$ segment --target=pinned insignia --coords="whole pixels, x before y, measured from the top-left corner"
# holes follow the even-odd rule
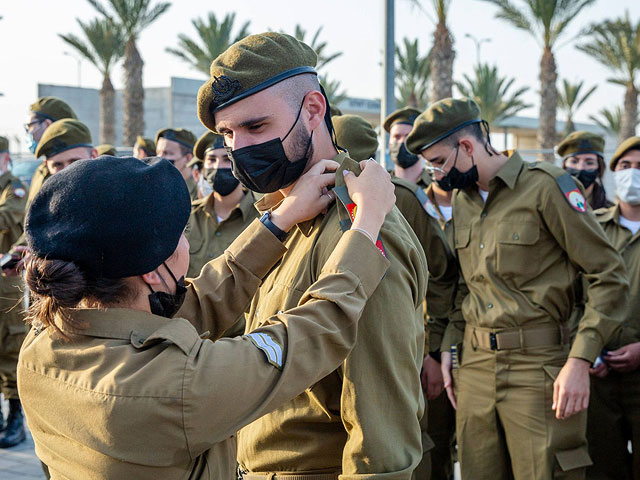
[[[266,333],[257,332],[252,332],[243,336],[248,339],[260,350],[265,354],[269,363],[280,370],[282,369],[283,363],[283,353],[282,348],[279,343]]]
[[[231,99],[236,91],[242,87],[238,80],[232,80],[225,75],[217,77],[215,77],[211,85],[211,89],[214,95],[213,100],[214,105],[220,105]]]
[[[586,200],[577,186],[575,182],[569,173],[566,173],[557,178],[556,180],[569,204],[577,211],[583,213],[587,211],[587,207]]]
[[[18,188],[14,188],[14,195],[19,198],[23,198],[26,194],[26,192],[24,188],[20,187]]]

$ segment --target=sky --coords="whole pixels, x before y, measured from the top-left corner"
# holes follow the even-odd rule
[[[281,0],[236,0],[232,2],[211,0],[174,0],[169,10],[140,35],[138,47],[145,62],[143,82],[146,87],[168,86],[171,76],[201,79],[206,78],[164,49],[176,46],[178,34],[196,35],[190,20],[215,12],[220,20],[228,12],[236,12],[236,26],[250,20],[250,33],[274,30],[293,31],[296,24],[301,24],[310,37],[320,27],[324,28],[320,38],[328,43],[327,52],[343,51],[343,55],[323,70],[333,79],[339,79],[350,97],[380,98],[382,89],[383,0],[325,0],[321,1]],[[0,134],[24,136],[22,125],[27,118],[28,106],[37,98],[37,83],[77,86],[78,82],[78,61],[57,34],[81,33],[75,18],[87,20],[99,15],[86,0],[0,0],[0,93]],[[466,35],[491,39],[481,46],[481,61],[497,65],[501,74],[515,77],[515,86],[531,87],[525,98],[532,106],[522,115],[537,116],[541,48],[533,37],[495,18],[496,8],[483,0],[452,0],[449,15],[449,25],[455,39],[454,79],[461,80],[464,74],[471,74],[476,60],[476,46]],[[598,0],[594,5],[585,9],[571,24],[555,52],[559,77],[573,81],[584,80],[587,87],[598,85],[596,92],[585,104],[574,120],[584,121],[604,107],[612,107],[623,104],[624,88],[606,81],[612,75],[607,69],[575,48],[582,40],[580,31],[590,23],[621,16],[627,9],[635,23],[640,17],[640,0]],[[396,0],[396,42],[400,43],[403,38],[418,39],[421,51],[425,54],[431,44],[435,27],[431,0],[422,0],[423,9],[415,7],[410,0]],[[100,88],[102,79],[97,70],[86,61],[80,61],[81,83],[83,87]],[[123,85],[122,65],[114,69],[112,80],[117,89]]]

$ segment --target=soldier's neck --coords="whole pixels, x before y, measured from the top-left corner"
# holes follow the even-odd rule
[[[214,199],[214,210],[217,216],[223,220],[227,219],[233,210],[243,198],[244,194],[243,187],[239,185],[230,195],[222,196],[218,193],[214,191],[213,193]]]
[[[476,160],[478,167],[478,176],[479,178],[477,183],[478,187],[485,191],[489,191],[489,185],[491,181],[497,174],[504,164],[508,161],[508,157],[500,153],[495,153],[492,155],[483,155]]]
[[[640,221],[640,205],[632,205],[625,202],[620,202],[620,214],[626,219],[632,221]]]
[[[421,176],[424,170],[424,159],[420,158],[415,164],[410,167],[406,168],[402,168],[396,165],[394,168],[394,175],[399,178],[415,183],[417,183]]]
[[[327,137],[328,141],[322,141],[314,142],[314,147],[312,156],[307,165],[304,172],[305,173],[311,169],[316,164],[324,159],[332,160],[339,154],[329,137]],[[286,188],[278,190],[286,198],[298,181]]]
[[[436,185],[438,184],[434,182],[432,188],[433,195],[436,202],[438,206],[442,206],[446,207],[451,205],[452,192],[447,192]]]

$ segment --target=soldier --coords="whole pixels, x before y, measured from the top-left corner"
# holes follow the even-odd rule
[[[72,108],[64,101],[55,97],[42,97],[30,106],[30,114],[28,122],[25,126],[27,137],[28,149],[37,156],[37,146],[45,132],[53,122],[63,119],[77,119],[76,115]],[[30,184],[27,200],[28,205],[44,182],[51,175],[45,161],[35,171]]]
[[[26,437],[23,425],[22,414],[16,380],[16,372],[19,350],[26,333],[26,327],[23,320],[21,304],[22,295],[20,289],[22,285],[20,277],[4,277],[0,278],[0,385],[4,399],[9,401],[9,410],[7,419],[0,413],[0,448],[12,447],[24,441]],[[0,136],[0,251],[5,254],[5,258],[11,258],[6,255],[12,245],[22,233],[24,213],[26,205],[26,187],[10,171],[11,160],[7,138]]]
[[[583,184],[586,193],[588,202],[593,210],[612,206],[613,204],[607,200],[606,193],[602,184],[602,179],[605,169],[603,154],[605,141],[602,136],[586,131],[577,131],[568,135],[557,147],[557,153],[563,158],[562,167]]]
[[[238,435],[238,457],[242,478],[259,479],[291,475],[301,479],[374,478],[409,479],[422,456],[420,424],[424,405],[419,376],[424,346],[422,304],[426,289],[426,259],[417,239],[398,210],[394,208],[387,216],[377,243],[390,261],[390,269],[363,309],[356,346],[341,367],[298,395],[295,399],[243,428]],[[212,63],[210,79],[199,89],[198,114],[205,127],[224,136],[235,174],[250,190],[266,194],[257,204],[266,222],[274,206],[288,199],[302,173],[325,159],[333,159],[340,164],[335,179],[339,204],[307,222],[299,223],[286,241],[287,251],[279,264],[265,279],[251,305],[247,318],[247,331],[264,323],[270,316],[299,305],[303,293],[321,273],[321,266],[335,249],[344,229],[349,229],[355,209],[344,189],[344,171],[360,172],[360,166],[345,154],[337,152],[327,100],[320,87],[315,69],[317,56],[310,47],[288,35],[270,32],[246,37],[230,47]]]
[[[584,478],[585,467],[590,464],[586,442],[586,410],[589,399],[589,366],[595,361],[606,341],[618,330],[628,287],[623,263],[588,210],[583,192],[568,173],[548,163],[526,164],[516,152],[501,154],[492,148],[476,103],[468,99],[445,99],[433,104],[419,116],[406,140],[408,151],[424,156],[443,190],[453,190],[453,221],[456,253],[469,293],[462,303],[462,322],[449,322],[442,347],[442,367],[447,393],[456,407],[457,439],[463,480]],[[574,343],[570,346],[567,325],[573,306],[572,285],[579,270],[588,282],[586,307]],[[451,369],[456,366],[457,396],[451,381]]]
[[[440,346],[453,302],[457,278],[457,265],[440,224],[441,216],[436,205],[430,199],[432,183],[430,176],[424,169],[424,159],[407,151],[404,142],[420,112],[411,106],[390,113],[382,125],[389,134],[389,149],[391,158],[394,163],[393,180],[396,187],[396,204],[414,230],[424,249],[429,269],[429,278],[426,301],[427,313],[425,327],[429,328],[421,377],[428,405],[427,413],[423,419],[423,427],[426,431],[423,437],[424,458],[416,472],[417,479],[449,480],[453,473],[453,444],[455,433],[455,413],[444,391],[440,362]]]
[[[116,156],[116,149],[113,145],[109,144],[101,144],[96,147],[96,149],[98,156],[106,155],[111,156]]]
[[[157,156],[167,159],[180,171],[188,186],[192,201],[198,200],[198,192],[197,185],[192,175],[191,169],[188,165],[193,157],[193,149],[196,142],[196,138],[194,134],[188,130],[179,128],[179,129],[166,128],[161,130],[156,134],[155,141],[157,148]]]
[[[610,167],[614,175],[618,205],[595,211],[596,217],[613,245],[621,254],[626,264],[630,282],[630,293],[625,302],[624,325],[618,335],[608,342],[600,358],[599,365],[593,369],[591,378],[592,394],[588,415],[587,437],[593,464],[587,471],[587,478],[595,480],[628,480],[640,478],[640,382],[640,256],[640,245],[638,232],[640,228],[640,137],[631,137],[621,144],[612,157]],[[630,454],[628,447],[630,441],[632,449]]]
[[[366,160],[370,158],[374,158],[378,147],[378,141],[376,133],[371,124],[362,117],[355,115],[332,115],[332,119],[335,130],[337,144],[346,150],[350,158],[357,161]]]
[[[238,180],[232,174],[231,163],[225,150],[223,136],[208,132],[199,139],[194,148],[194,156],[204,163],[203,176],[214,191],[206,197],[192,203],[192,210],[186,234],[190,247],[190,259],[187,277],[197,277],[204,265],[222,254],[241,232],[245,230],[254,219],[259,217],[257,210],[254,206],[255,198],[252,192],[245,190]],[[243,334],[245,323],[242,314],[231,330],[225,333],[225,336],[234,336]]]
[[[373,162],[365,166],[362,176],[347,175],[348,189],[359,208],[351,229],[343,234],[315,282],[302,294],[299,306],[270,318],[262,327],[241,337],[213,342],[202,337],[217,338],[244,309],[262,280],[286,251],[280,239],[299,222],[312,218],[333,200],[332,193],[324,193],[333,180],[334,161],[320,162],[306,174],[266,222],[255,221],[222,256],[209,264],[198,278],[184,282],[189,260],[188,243],[183,234],[190,212],[190,197],[181,174],[164,159],[150,166],[132,157],[104,157],[78,163],[51,178],[34,200],[27,215],[25,231],[34,252],[25,276],[35,298],[28,315],[33,326],[21,350],[18,381],[37,455],[49,466],[53,477],[72,480],[97,479],[155,479],[231,480],[236,469],[234,432],[247,423],[292,398],[337,367],[356,342],[358,320],[368,298],[372,295],[390,264],[373,243],[395,199],[387,173]],[[392,323],[391,317],[379,321]]]
[[[146,137],[138,136],[134,145],[133,150],[133,157],[140,159],[156,156],[156,148],[154,140]]]

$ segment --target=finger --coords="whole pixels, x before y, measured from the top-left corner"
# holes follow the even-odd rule
[[[335,184],[335,173],[322,173],[324,174],[320,174],[314,179],[317,183],[317,186],[321,189]]]
[[[314,166],[309,169],[308,174],[319,175],[328,171],[330,172],[334,172],[338,169],[339,165],[336,161],[324,159],[315,164]]]
[[[447,395],[452,406],[453,406],[454,410],[457,410],[457,403],[454,391],[452,386],[448,386],[446,389]]]
[[[616,350],[615,350],[607,352],[608,353],[604,356],[606,357],[615,356],[623,354],[626,351],[624,347],[621,348]]]
[[[580,411],[585,410],[588,408],[589,404],[589,395],[586,395],[582,397],[581,407]]]
[[[553,387],[553,394],[552,409],[556,411],[557,412],[558,411],[559,389],[557,382],[554,382]]]
[[[575,405],[575,399],[566,393],[561,394],[560,407],[559,411],[560,415],[559,419],[565,419],[571,416],[573,412]]]
[[[373,159],[370,158],[359,162],[359,164],[362,170],[364,170],[368,165],[377,164]]]

